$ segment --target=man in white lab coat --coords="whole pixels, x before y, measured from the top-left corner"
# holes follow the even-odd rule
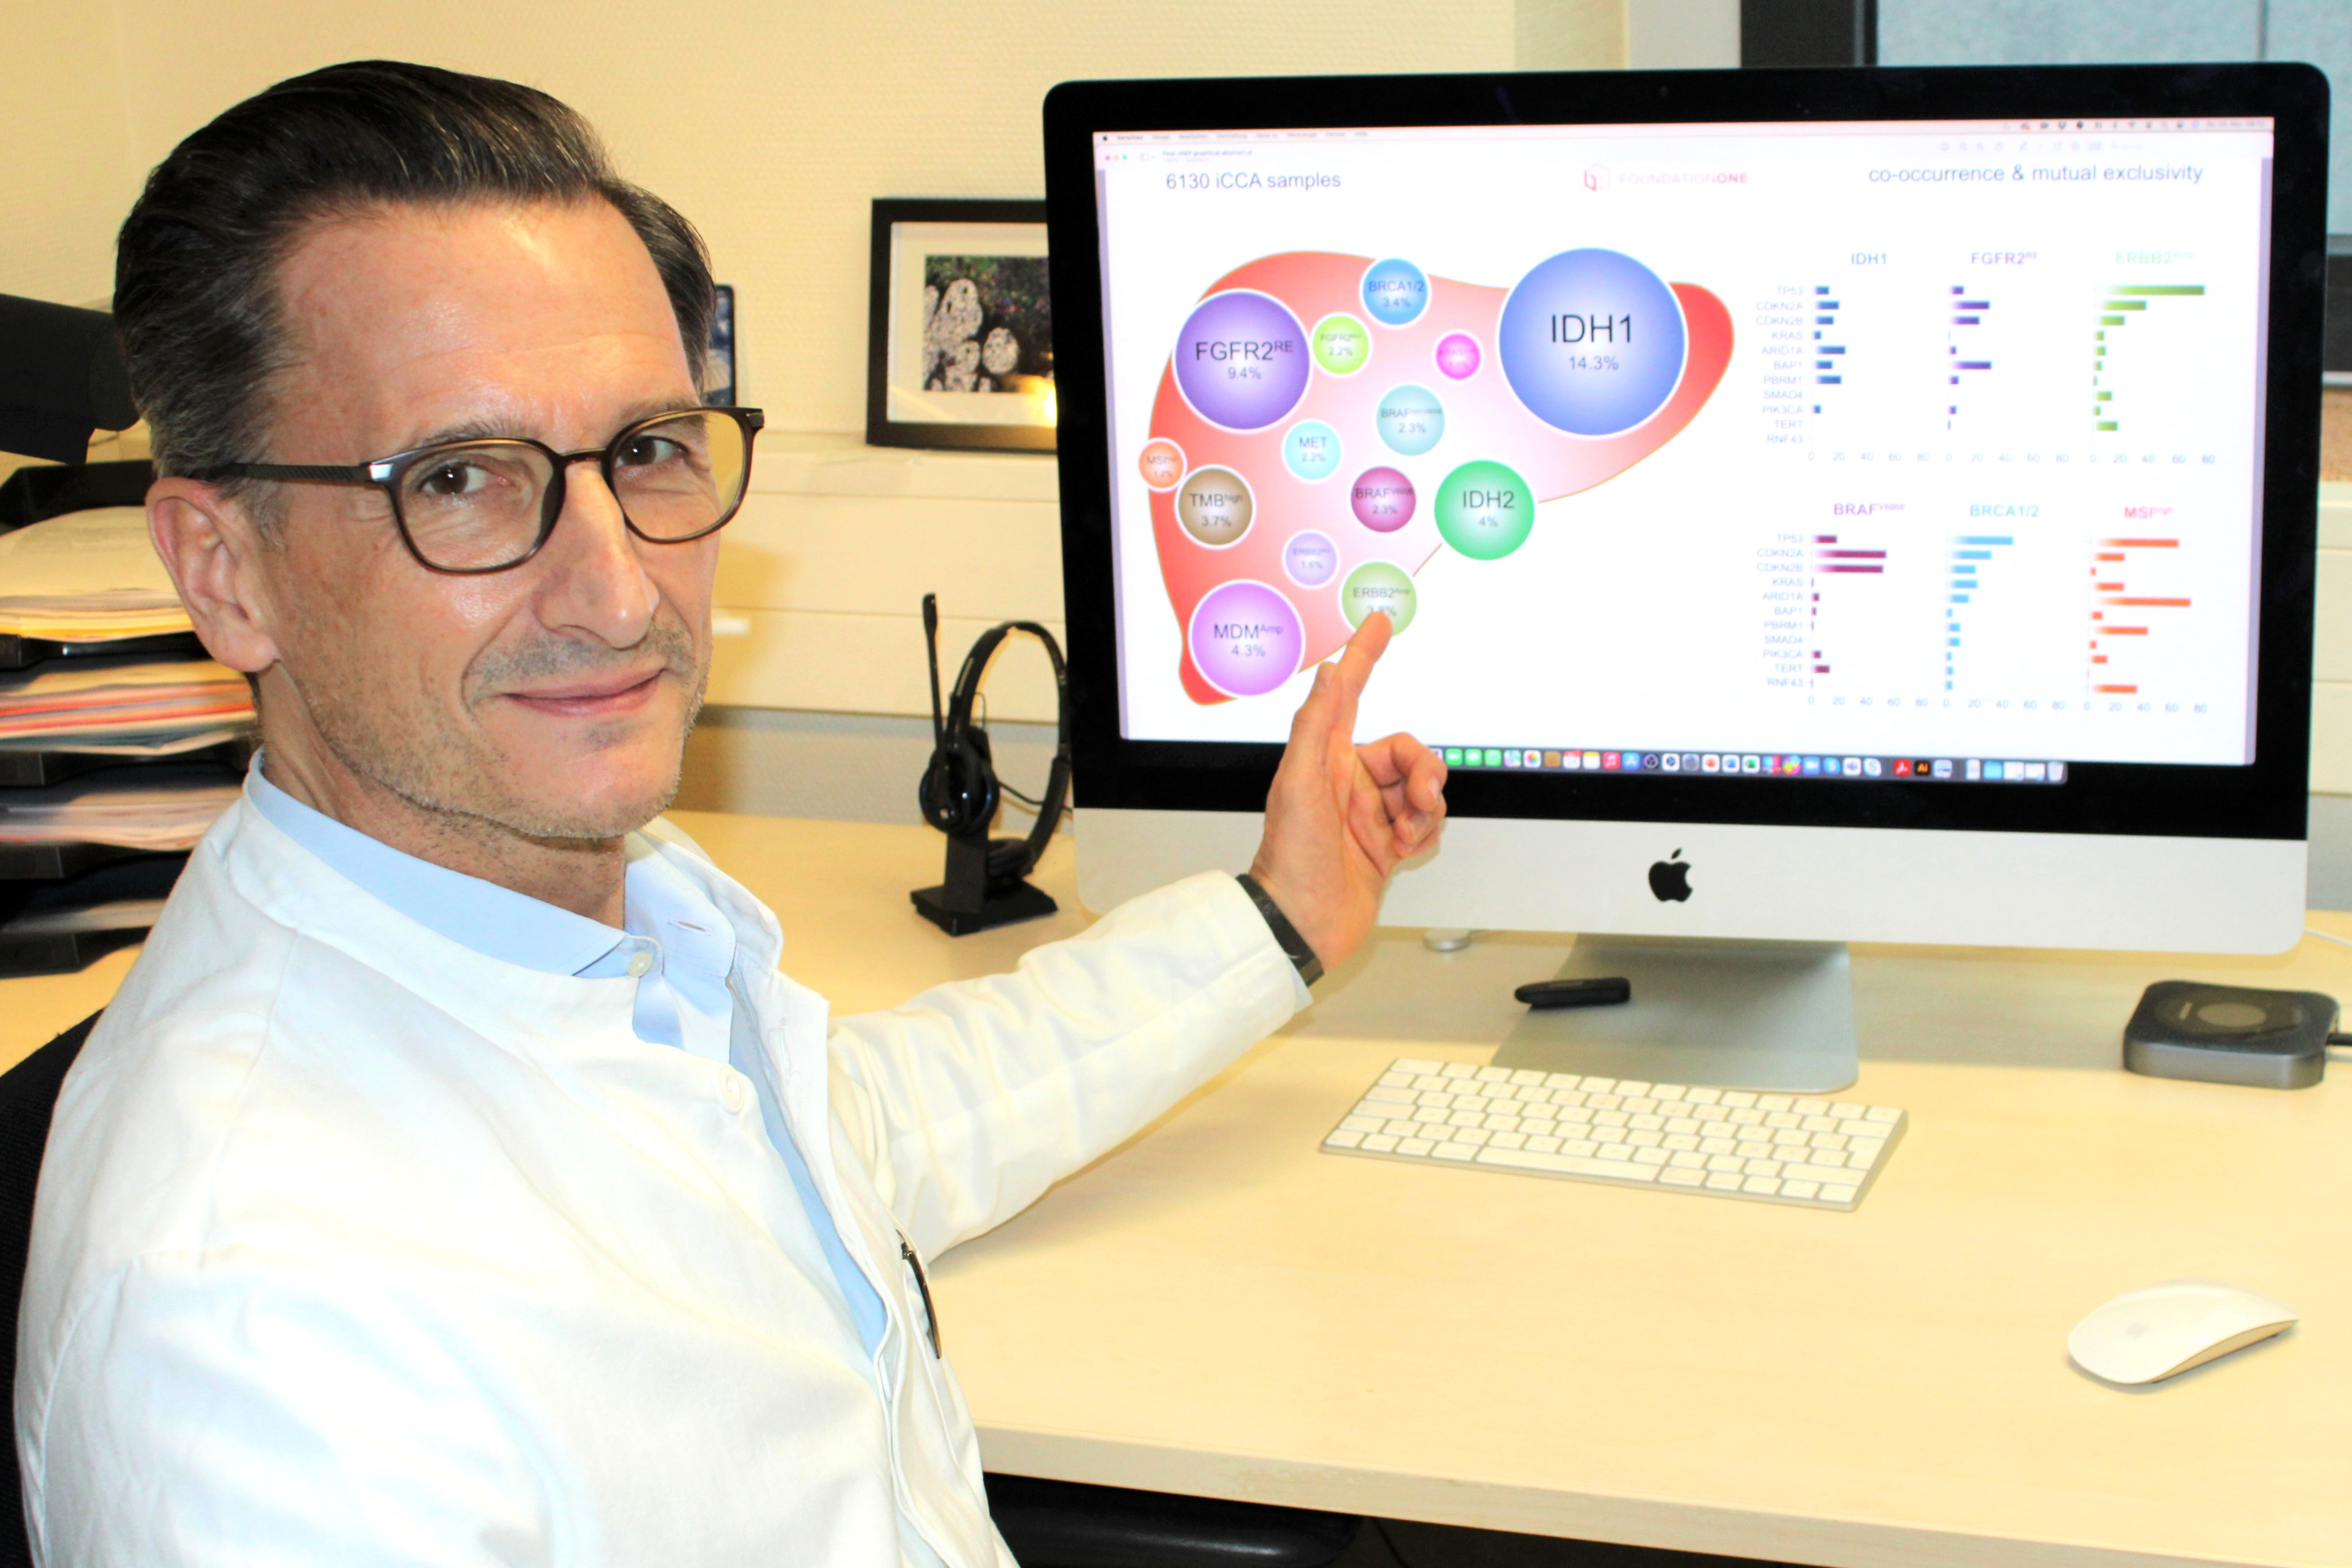
[[[1355,699],[1388,634],[1377,616],[1298,711],[1251,878],[1202,874],[1129,904],[1000,978],[936,988],[887,1013],[842,1019],[778,972],[781,935],[770,912],[660,821],[707,672],[716,532],[740,500],[756,414],[699,406],[710,289],[700,242],[676,213],[613,176],[585,124],[551,99],[512,85],[379,62],[285,82],[191,136],[153,175],[121,235],[116,307],[162,472],[148,503],[153,536],[212,653],[257,680],[267,750],[241,800],[212,831],[63,1090],[44,1170],[19,1340],[15,1426],[36,1552],[45,1563],[991,1564],[1005,1559],[987,1516],[973,1429],[931,1321],[921,1260],[999,1223],[1141,1125],[1303,1005],[1316,956],[1336,963],[1366,935],[1391,870],[1438,832],[1444,768],[1410,738],[1352,745]]]

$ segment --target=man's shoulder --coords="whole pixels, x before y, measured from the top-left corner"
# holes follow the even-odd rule
[[[200,846],[124,984],[91,1032],[59,1093],[42,1167],[23,1310],[29,1321],[42,1302],[54,1311],[144,1254],[201,1251],[289,1233],[270,1217],[405,1149],[402,1107],[415,1114],[417,1084],[385,1085],[383,1039],[402,1031],[404,1013],[427,1008],[415,993],[333,944],[312,939],[244,896],[208,846]]]
[[[51,1242],[83,1249],[113,1234],[126,1203],[144,1209],[142,1245],[198,1246],[212,1181],[263,1065],[280,998],[299,967],[339,957],[265,915],[238,894],[205,845],[199,847],[120,990],[103,1011],[62,1086],[52,1122],[40,1179],[33,1266],[37,1273]]]

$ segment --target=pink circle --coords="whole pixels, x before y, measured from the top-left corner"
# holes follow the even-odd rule
[[[1224,583],[1205,595],[1194,610],[1188,642],[1196,666],[1212,685],[1232,696],[1255,696],[1276,690],[1297,670],[1303,651],[1303,623],[1296,609],[1279,591],[1265,584],[1244,580]]]
[[[1435,363],[1441,373],[1453,380],[1464,380],[1475,373],[1482,361],[1482,353],[1477,340],[1466,333],[1455,332],[1447,335],[1439,341],[1434,350]]]
[[[1359,521],[1375,532],[1387,533],[1399,529],[1411,520],[1417,507],[1417,496],[1411,480],[1395,468],[1381,466],[1366,471],[1354,481],[1350,490],[1351,506]]]

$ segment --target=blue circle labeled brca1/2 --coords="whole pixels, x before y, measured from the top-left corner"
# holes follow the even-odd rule
[[[1409,261],[1393,257],[1374,262],[1366,271],[1360,288],[1364,308],[1375,320],[1386,326],[1400,327],[1412,323],[1423,314],[1430,299],[1430,287],[1427,277],[1418,267]]]
[[[1283,451],[1286,465],[1297,477],[1311,483],[1328,478],[1338,471],[1341,461],[1341,444],[1338,434],[1328,423],[1308,419],[1292,426],[1284,435]]]

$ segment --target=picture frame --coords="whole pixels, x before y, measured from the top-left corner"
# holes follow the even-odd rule
[[[866,441],[873,445],[938,449],[1055,450],[1055,409],[1045,202],[1041,201],[879,198],[872,212]]]
[[[706,401],[717,406],[730,406],[736,402],[740,377],[735,312],[735,288],[729,284],[714,284],[714,303],[704,394]]]

